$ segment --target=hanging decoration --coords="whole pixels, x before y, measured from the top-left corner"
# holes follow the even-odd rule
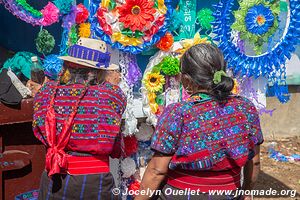
[[[158,116],[162,113],[165,107],[170,104],[178,101],[180,92],[179,90],[180,86],[179,79],[178,75],[180,71],[179,60],[176,56],[177,55],[172,48],[171,51],[159,51],[151,58],[149,63],[146,68],[142,82],[142,88],[141,88],[143,100],[143,110],[146,116],[148,117],[147,120],[151,125],[156,125]],[[152,136],[147,136],[137,135],[140,140],[144,141],[143,137],[147,138]],[[175,46],[181,46],[179,44]]]
[[[89,16],[89,12],[86,7],[82,4],[81,3],[77,5],[76,18],[76,23],[79,24],[83,23],[87,20]]]
[[[44,60],[43,66],[45,74],[50,80],[56,80],[62,68],[63,62],[62,60],[58,58],[58,55],[51,54],[51,55],[46,56]]]
[[[234,2],[234,0],[221,0],[218,4],[213,7],[216,9],[213,16],[217,19],[212,23],[214,27],[213,31],[217,36],[213,38],[219,43],[218,46],[222,51],[228,64],[228,67],[232,69],[235,75],[239,73],[241,76],[256,77],[262,76],[273,80],[272,85],[277,92],[274,92],[281,102],[288,102],[289,97],[284,77],[285,72],[283,66],[286,60],[291,58],[291,53],[295,51],[295,45],[299,44],[300,30],[298,27],[300,26],[300,14],[299,0],[290,0],[288,16],[289,22],[284,34],[279,42],[269,51],[260,55],[254,56],[249,56],[241,52],[239,48],[233,44],[230,38],[231,29],[230,16]]]
[[[127,67],[126,82],[127,80],[128,85],[132,87],[142,78],[142,74],[141,70],[138,65],[137,62],[136,56],[131,54],[127,54],[127,57],[129,57],[129,61]]]
[[[73,2],[73,0],[54,0],[53,2],[60,11],[61,14],[64,15],[70,13]]]
[[[128,192],[129,190],[131,194],[137,194],[137,193],[140,188],[140,181],[134,180],[136,181],[134,181],[131,183],[130,184],[128,187]],[[135,195],[132,196],[135,197]]]
[[[90,37],[91,33],[91,27],[90,23],[81,23],[79,26],[78,33],[79,37],[88,38]]]
[[[180,64],[179,59],[185,51],[194,45],[202,43],[211,43],[207,37],[201,37],[199,33],[196,33],[192,39],[185,39],[174,43],[171,48],[167,51],[160,51],[156,53],[153,57],[151,57],[143,76],[141,92],[142,92],[143,106],[143,110],[147,118],[147,122],[155,126],[157,122],[157,119],[163,111],[166,106],[172,103],[178,102],[180,100],[184,100],[188,98],[187,94],[181,86],[180,81],[178,74],[180,73]],[[139,135],[135,136],[144,138]]]
[[[26,0],[2,0],[2,2],[7,10],[20,19],[35,26],[48,26],[53,24],[54,23],[58,22],[59,18],[60,15],[64,15],[69,13],[73,0],[56,0],[52,2],[54,3],[48,2],[47,5],[40,11],[35,9],[31,6],[28,4]]]
[[[132,158],[128,157],[126,158],[125,159],[121,161],[121,170],[123,174],[122,177],[127,178],[128,178],[133,175],[136,171],[136,166],[135,162]]]
[[[54,38],[47,30],[43,29],[38,33],[38,36],[35,41],[36,43],[36,45],[37,51],[43,54],[47,54],[51,53],[55,45],[55,40]]]
[[[176,52],[180,54],[180,56],[184,54],[183,53],[191,47],[198,44],[205,43],[211,43],[208,39],[207,37],[201,37],[198,31],[194,36],[193,39],[187,39],[180,41],[182,48],[177,49]]]
[[[172,34],[168,32],[165,34],[166,35],[162,37],[156,45],[156,47],[160,49],[161,50],[166,51],[170,50],[170,49],[172,46],[174,42],[174,39]]]
[[[170,1],[159,0],[156,5],[153,0],[136,0],[138,1],[130,0],[121,1],[109,0],[101,1],[95,17],[91,20],[94,23],[99,23],[99,26],[92,24],[92,28],[96,35],[114,48],[120,49],[121,51],[136,54],[140,53],[158,42],[160,38],[164,36],[167,30],[170,18],[170,11],[167,12],[166,6],[170,8],[167,4],[168,2],[170,5]],[[95,8],[97,7],[99,2],[95,0],[91,2]]]
[[[178,11],[179,15],[182,20],[182,25],[178,31],[178,35],[175,36],[175,41],[179,41],[183,39],[190,38],[192,38],[196,32],[196,25],[197,9],[197,0],[180,0],[178,6]]]
[[[239,10],[234,12],[235,19],[235,23],[230,27],[233,29],[239,31],[241,39],[249,41],[250,43],[254,44],[254,50],[257,55],[261,54],[263,49],[263,44],[267,42],[270,37],[275,33],[278,28],[278,16],[280,11],[279,2],[277,1],[271,3],[264,0],[249,0],[245,1],[241,1]]]
[[[147,123],[142,123],[140,127],[139,126],[139,130],[135,135],[138,141],[140,141],[145,142],[150,140],[153,132],[154,132],[154,130],[152,126],[145,124]]]
[[[138,143],[137,138],[134,135],[130,136],[124,137],[124,142],[125,150],[124,148],[125,157],[131,156],[133,154],[137,153],[138,147]]]
[[[76,14],[77,10],[75,9],[77,9],[75,5],[72,5],[70,8],[70,12],[67,14],[63,16],[62,22],[62,26],[63,28],[67,28],[69,31],[71,28],[75,23]]]
[[[54,23],[58,22],[59,18],[59,10],[53,3],[49,2],[41,11],[43,18],[41,20],[41,24],[44,26],[50,25]]]
[[[215,20],[214,16],[213,15],[212,16],[213,12],[211,9],[207,8],[205,8],[201,9],[201,10],[197,12],[197,20],[200,25],[202,29],[209,30],[213,29],[212,28],[211,22]]]
[[[76,25],[73,25],[71,28],[71,29],[68,34],[69,34],[68,38],[69,40],[69,44],[72,45],[76,44],[78,39],[78,37]]]
[[[143,82],[147,90],[152,93],[158,92],[162,91],[163,87],[163,86],[165,83],[165,79],[163,75],[162,75],[158,72],[148,72],[143,80]],[[155,99],[155,96],[154,97]]]
[[[178,31],[181,26],[183,25],[184,21],[182,18],[182,17],[178,11],[174,9],[170,10],[172,11],[168,11],[170,12],[170,17],[169,26],[168,30],[171,32],[177,34],[175,35],[179,35]]]
[[[122,76],[122,80],[120,84],[119,84],[122,90],[127,97],[127,104],[126,109],[124,113],[125,119],[125,125],[124,129],[122,133],[125,136],[129,136],[135,134],[138,130],[137,128],[138,122],[134,114],[135,106],[134,97],[133,93],[134,85],[139,79],[140,73],[139,69],[137,65],[135,55],[133,54],[121,52],[117,51],[119,52],[119,63],[121,71]],[[132,77],[132,73],[136,73],[137,77]]]
[[[180,63],[178,58],[170,56],[166,56],[168,57],[163,58],[162,62],[159,63],[157,67],[158,69],[160,68],[163,73],[168,76],[175,76],[179,74],[180,72]],[[154,68],[156,68],[155,66]]]

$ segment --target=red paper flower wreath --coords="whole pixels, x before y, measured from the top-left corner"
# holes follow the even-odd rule
[[[105,16],[104,18],[104,13],[108,11],[107,10],[106,8],[102,8],[100,7],[97,11],[97,18],[100,25],[105,33],[111,35],[113,32],[111,27],[106,21]]]
[[[135,181],[131,183],[128,187],[128,191],[133,191],[130,193],[136,194],[136,193],[140,188],[140,182],[136,180]],[[136,196],[134,195],[133,195],[134,197]]]
[[[137,152],[138,148],[138,142],[135,136],[126,136],[128,137],[124,137],[125,154],[126,157],[130,156],[135,153]]]
[[[174,39],[172,34],[168,32],[165,34],[166,35],[162,37],[156,45],[158,48],[164,51],[168,51],[172,46],[174,42]]]
[[[124,28],[128,28],[133,31],[140,30],[138,31],[143,31],[144,27],[150,28],[151,24],[154,20],[154,13],[156,13],[156,11],[154,7],[154,3],[153,1],[145,0],[126,0],[126,3],[118,8],[120,16],[119,19],[120,22],[124,23]]]
[[[89,12],[86,7],[82,4],[78,4],[77,6],[76,21],[77,24],[83,23],[88,19],[89,13]]]

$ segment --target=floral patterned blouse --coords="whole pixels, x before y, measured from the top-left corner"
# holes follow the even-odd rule
[[[72,125],[70,130],[71,134],[70,139],[65,151],[96,155],[110,155],[113,157],[119,157],[121,152],[120,143],[120,127],[122,116],[126,106],[126,97],[120,88],[105,81],[105,84],[89,86],[85,94],[80,103]],[[68,85],[62,85],[58,86],[54,103],[54,109],[56,114],[57,126],[57,135],[59,135],[65,120],[71,113],[74,105],[84,87],[82,84],[72,84]],[[34,101],[34,112],[33,129],[35,136],[47,146],[47,139],[45,131],[45,118],[47,111],[47,107],[50,101],[51,95],[54,91],[56,83],[52,81],[46,83],[36,95]]]
[[[211,170],[213,171],[226,170],[242,166],[255,155],[253,151],[254,146],[263,143],[263,136],[261,131],[258,113],[254,105],[248,99],[237,96],[232,96],[224,103],[219,103],[208,95],[203,93],[193,96],[185,101],[169,105],[164,111],[159,120],[154,134],[152,138],[151,146],[153,150],[160,152],[164,154],[174,155],[169,165],[170,170],[171,169]]]

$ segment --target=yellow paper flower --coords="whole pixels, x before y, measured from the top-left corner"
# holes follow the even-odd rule
[[[101,7],[108,8],[110,1],[111,0],[102,0],[101,3]]]
[[[157,103],[150,103],[149,106],[150,106],[151,112],[155,114],[157,112],[158,108],[159,107]]]
[[[141,39],[133,38],[127,37],[129,36],[124,35],[120,32],[117,32],[112,34],[112,40],[115,42],[120,42],[122,45],[127,46],[131,45],[133,46],[137,46],[142,44],[143,43]]]
[[[149,93],[148,96],[149,102],[151,103],[155,102],[156,96],[156,94],[154,93]]]
[[[78,33],[80,37],[87,38],[89,38],[91,33],[91,29],[90,31],[91,26],[90,23],[81,23],[79,26],[79,33]]]
[[[164,0],[159,0],[157,1],[158,5],[158,9],[161,14],[166,14],[167,11],[167,7],[165,5]]]
[[[183,48],[177,50],[176,52],[180,53],[181,55],[187,50],[191,47],[195,45],[204,43],[208,44],[212,43],[206,39],[208,38],[201,38],[200,34],[199,33],[198,31],[194,36],[194,38],[192,39],[186,39],[181,42],[183,47]]]
[[[165,80],[164,76],[158,73],[154,73],[148,72],[145,76],[143,82],[146,88],[150,93],[154,93],[159,91],[163,89],[163,85],[165,84]]]
[[[234,79],[234,86],[232,90],[232,93],[236,95],[239,94],[239,85],[236,79]]]

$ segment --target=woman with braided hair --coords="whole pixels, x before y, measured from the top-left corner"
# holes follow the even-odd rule
[[[155,153],[147,168],[142,181],[140,190],[153,191],[163,186],[162,192],[158,199],[169,199],[184,200],[191,199],[202,200],[249,199],[249,196],[244,197],[235,192],[240,189],[251,190],[259,173],[259,146],[263,140],[258,113],[254,105],[246,98],[232,95],[231,92],[234,86],[234,81],[225,72],[226,64],[222,54],[218,48],[209,44],[198,44],[187,50],[181,58],[181,78],[184,89],[191,95],[187,100],[169,105],[164,111],[157,123],[151,146]],[[233,194],[208,195],[211,190],[233,191]],[[149,194],[137,196],[135,200],[150,199]],[[244,167],[244,180],[241,186],[241,168]],[[189,190],[198,191],[198,193],[188,193]]]
[[[113,195],[111,191],[115,187],[114,180],[109,167],[109,156],[115,158],[120,157],[121,150],[120,139],[120,127],[122,115],[126,106],[126,97],[118,86],[114,85],[120,81],[120,75],[118,66],[109,64],[110,60],[110,55],[104,42],[97,40],[85,38],[81,38],[76,45],[71,46],[68,51],[68,56],[61,56],[64,61],[64,67],[62,72],[57,81],[50,81],[46,82],[35,96],[34,105],[34,113],[33,130],[35,135],[46,147],[47,152],[46,155],[45,170],[42,175],[39,194],[39,199],[116,199],[119,197]]]

